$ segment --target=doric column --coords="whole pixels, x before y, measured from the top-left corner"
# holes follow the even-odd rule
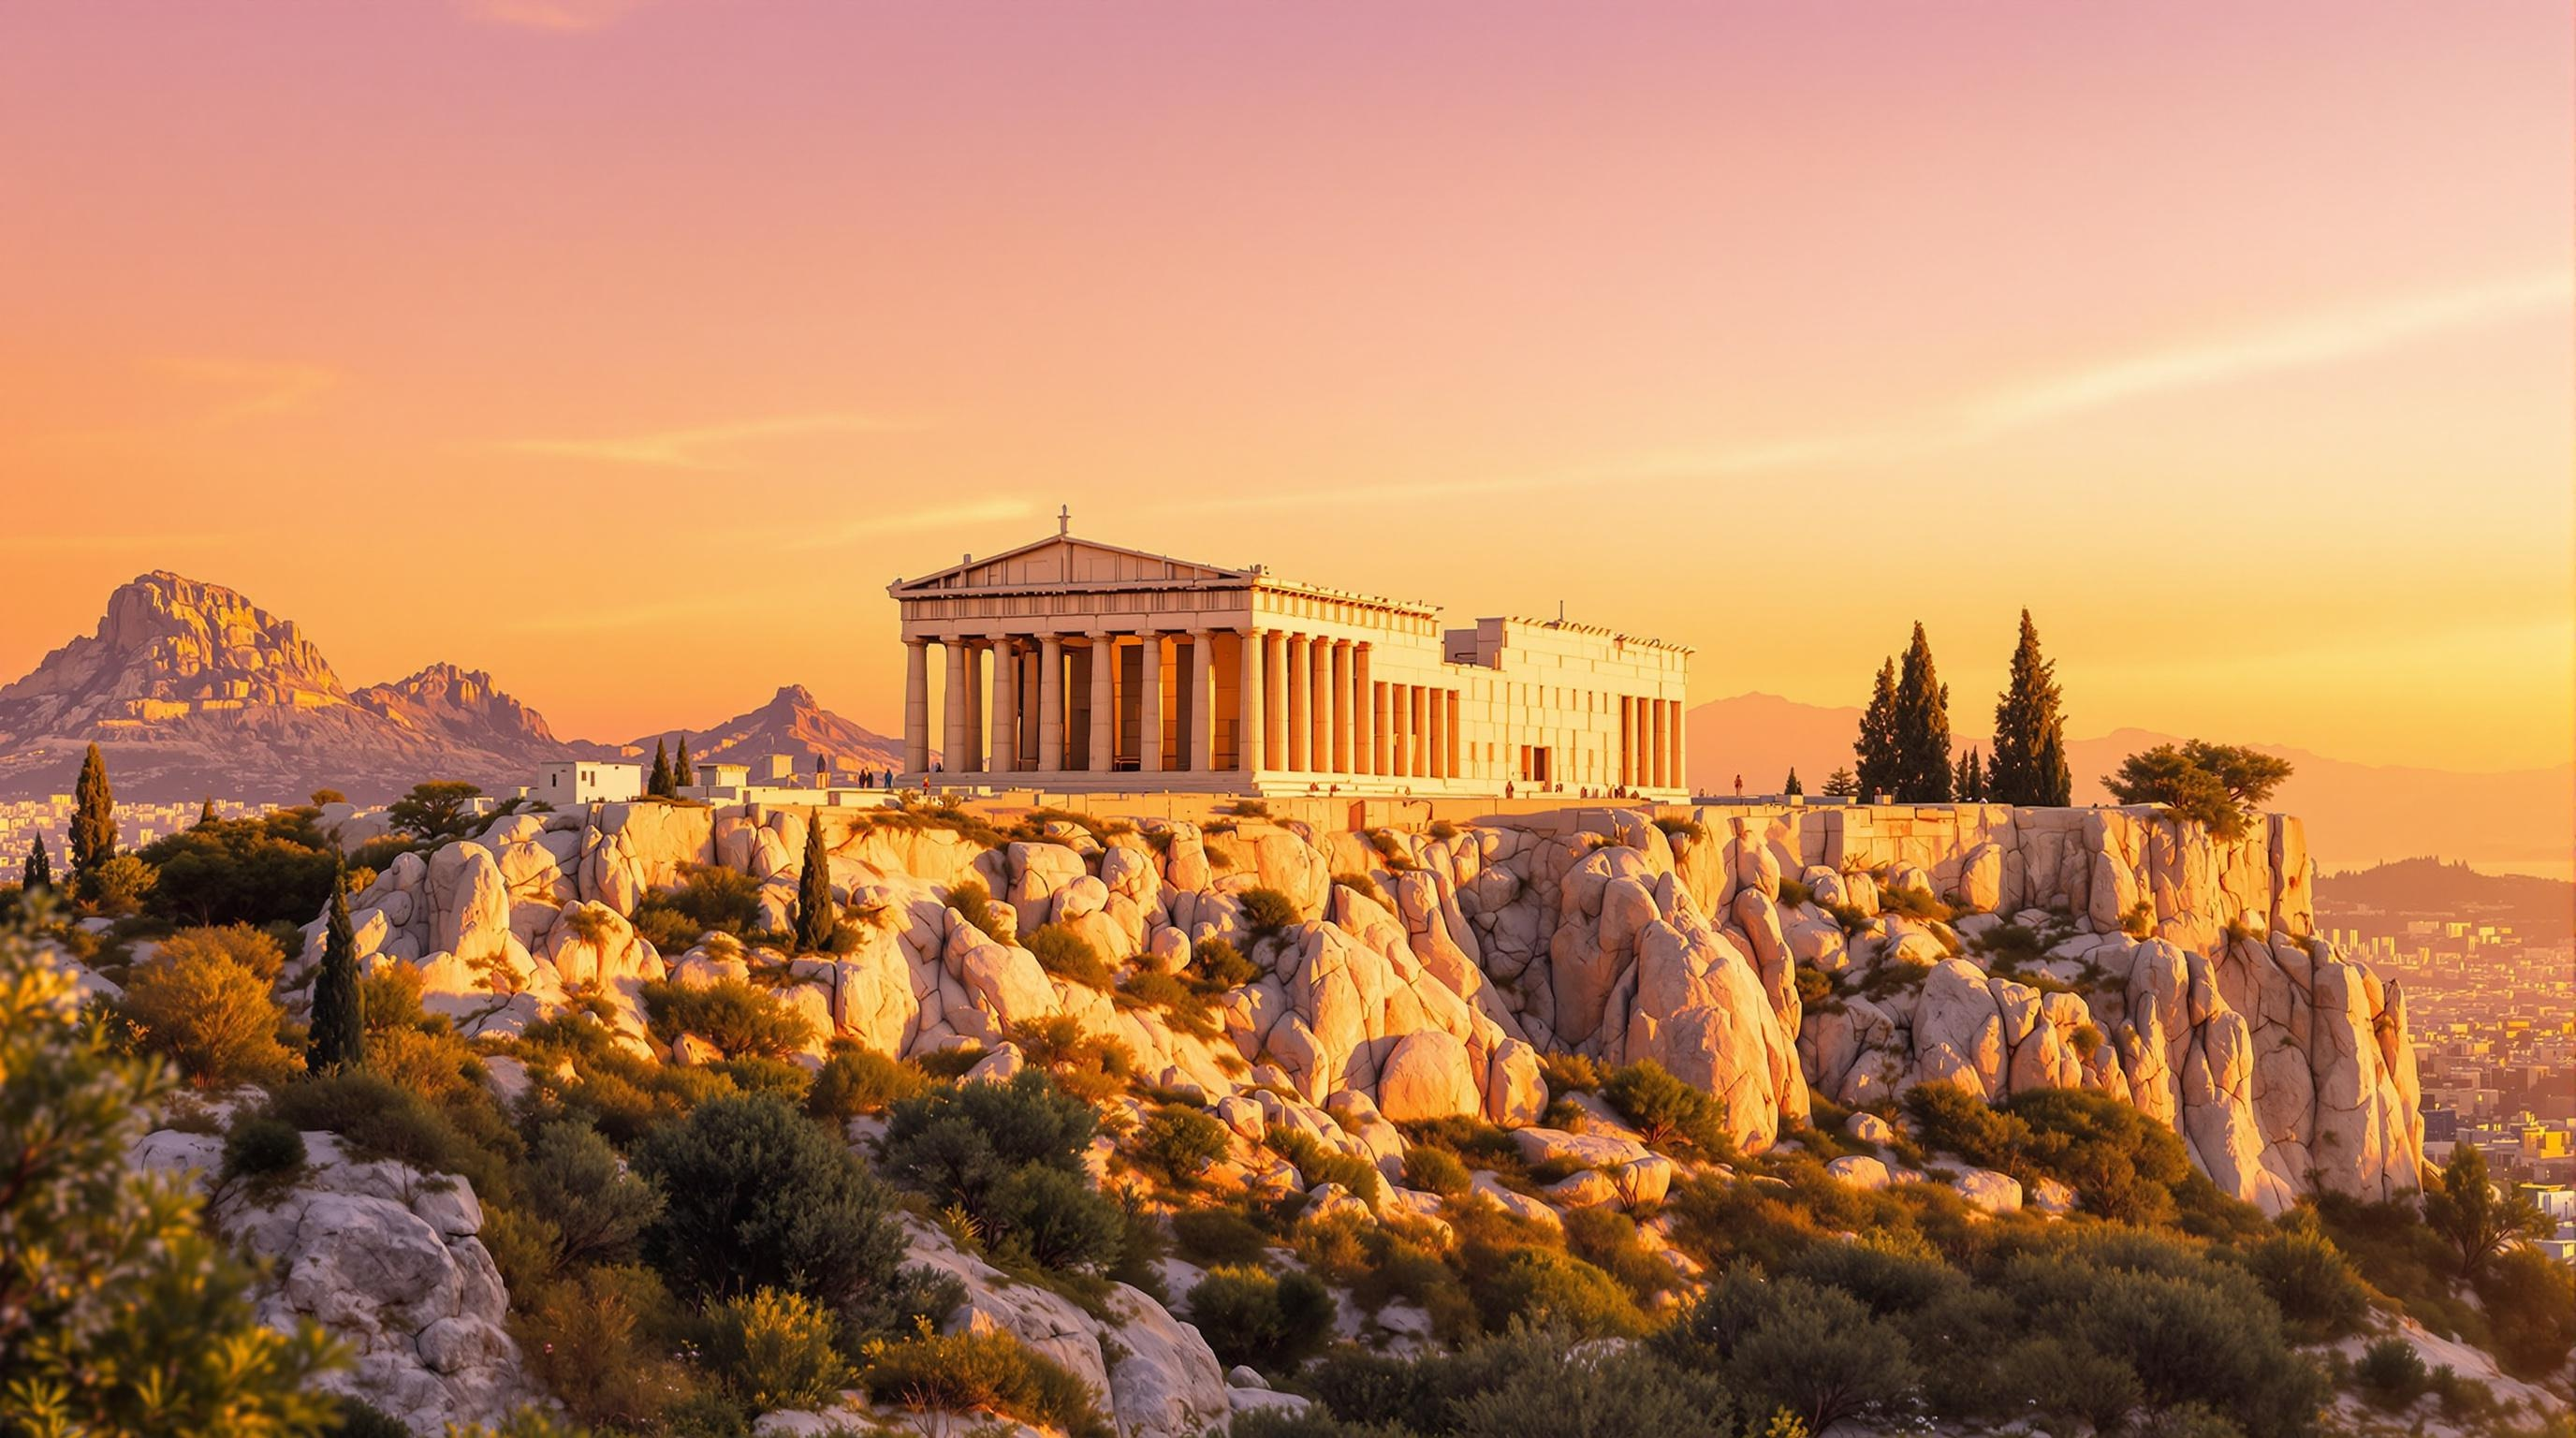
[[[1248,627],[1241,633],[1241,656],[1238,692],[1240,766],[1248,777],[1256,775],[1264,768],[1267,758],[1268,703],[1265,670],[1268,635],[1258,627]]]
[[[969,641],[964,644],[965,701],[962,723],[965,741],[958,767],[964,771],[981,773],[987,769],[985,736],[983,732],[985,697],[982,651],[985,645]]]
[[[1191,667],[1189,764],[1192,774],[1214,773],[1215,743],[1214,709],[1215,673],[1212,632],[1204,628],[1191,631],[1192,660]]]
[[[1089,769],[1095,773],[1106,774],[1114,771],[1114,743],[1117,725],[1115,693],[1116,637],[1111,632],[1097,631],[1091,635],[1091,675]]]
[[[1297,772],[1310,771],[1310,707],[1312,698],[1308,657],[1311,641],[1305,634],[1292,634],[1287,639],[1285,684],[1287,688],[1286,722],[1287,728],[1287,769]]]
[[[1288,751],[1286,634],[1283,630],[1264,630],[1261,654],[1264,677],[1262,718],[1266,761],[1273,768],[1286,768]]]
[[[1019,667],[1016,641],[1007,636],[993,640],[988,769],[998,775],[1018,770],[1019,702]]]
[[[1451,689],[1444,692],[1443,707],[1443,751],[1446,756],[1447,777],[1454,778],[1464,777],[1467,771],[1466,756],[1462,753],[1460,741],[1460,691]]]
[[[1450,698],[1447,690],[1435,687],[1429,691],[1428,702],[1430,773],[1432,777],[1445,779],[1453,776],[1451,767],[1452,757],[1448,740],[1448,714]]]
[[[1310,769],[1320,772],[1329,771],[1332,766],[1331,718],[1332,714],[1332,640],[1318,637],[1309,649],[1309,743]]]
[[[1677,698],[1670,701],[1673,712],[1673,784],[1689,792],[1691,785],[1688,775],[1687,760],[1687,708],[1685,699]]]
[[[1165,710],[1163,699],[1163,681],[1165,637],[1148,629],[1140,634],[1142,661],[1140,672],[1139,719],[1139,768],[1142,773],[1164,773],[1164,744]]]
[[[1334,640],[1332,648],[1331,770],[1336,773],[1346,774],[1354,772],[1352,757],[1353,697],[1353,643],[1348,640]]]
[[[1061,636],[1053,633],[1040,635],[1038,771],[1049,773],[1061,772],[1063,768],[1065,741],[1064,666]]]
[[[1619,728],[1615,761],[1618,786],[1627,786],[1633,782],[1634,726],[1634,699],[1628,696],[1621,696],[1619,702]]]
[[[960,636],[946,636],[941,640],[946,664],[942,765],[945,772],[954,773],[962,760],[967,743],[965,730],[966,702],[965,664],[966,646]]]
[[[1352,772],[1360,774],[1372,774],[1378,771],[1373,759],[1374,712],[1373,687],[1370,676],[1370,645],[1364,641],[1353,645]]]
[[[1370,773],[1379,776],[1392,776],[1390,696],[1391,685],[1373,682],[1371,686],[1370,711]]]
[[[907,773],[920,774],[928,768],[927,640],[915,638],[906,640],[906,684],[904,746],[904,765]]]

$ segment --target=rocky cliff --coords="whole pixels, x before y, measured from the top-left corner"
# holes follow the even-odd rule
[[[2047,1085],[2104,1090],[2173,1125],[2222,1189],[2276,1210],[2317,1185],[2376,1198],[2413,1185],[2422,1151],[2403,994],[2315,935],[2302,827],[2276,816],[2233,844],[2148,810],[1708,808],[1685,810],[1572,809],[1417,832],[1335,830],[1261,819],[1049,827],[1041,839],[988,846],[975,826],[868,810],[820,812],[836,896],[862,921],[852,953],[786,962],[784,995],[833,1032],[897,1055],[978,1043],[1007,1066],[1011,1025],[1056,1014],[1127,1043],[1146,1074],[1200,1091],[1232,1123],[1311,1122],[1325,1141],[1357,1151],[1366,1143],[1324,1114],[1359,1102],[1393,1120],[1471,1113],[1513,1128],[1537,1124],[1549,1100],[1539,1058],[1566,1049],[1618,1064],[1649,1058],[1724,1099],[1737,1143],[1758,1152],[1808,1115],[1811,1091],[1858,1107],[1924,1083],[1951,1083],[1992,1098]],[[663,956],[626,921],[641,896],[695,864],[725,864],[758,880],[769,927],[787,927],[808,812],[607,805],[503,820],[478,839],[398,860],[354,900],[362,952],[421,967],[431,1000],[470,1032],[512,1032],[578,988],[611,996],[634,1043],[648,1045],[634,993],[646,978],[739,975],[755,957],[724,936]],[[1223,1035],[1211,1039],[1044,969],[1013,937],[1045,922],[1072,927],[1113,964],[1177,962],[1211,936],[1235,942],[1257,971],[1223,999]],[[1003,901],[999,938],[966,921],[946,896],[971,877]],[[1245,895],[1258,888],[1286,895],[1301,921],[1267,928],[1246,918]]]

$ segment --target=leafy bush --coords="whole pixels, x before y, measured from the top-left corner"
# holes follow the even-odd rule
[[[835,1039],[820,1069],[815,1072],[805,1098],[807,1112],[818,1118],[841,1121],[863,1114],[880,1112],[896,1101],[920,1093],[929,1081],[918,1069],[844,1038]]]
[[[1022,943],[1047,973],[1105,992],[1114,987],[1114,974],[1089,941],[1065,925],[1049,922],[1036,928],[1022,938]]]
[[[1089,1388],[1079,1377],[1029,1348],[1007,1332],[938,1334],[924,1328],[901,1342],[874,1342],[865,1347],[861,1384],[876,1401],[918,1410],[985,1411],[1033,1424],[1063,1429],[1071,1438],[1114,1438],[1114,1432],[1097,1411]]]
[[[1047,1071],[1061,1089],[1090,1103],[1101,1102],[1125,1089],[1136,1071],[1133,1053],[1121,1039],[1087,1033],[1079,1019],[1067,1014],[1019,1021],[1007,1033],[1029,1063]]]
[[[631,916],[634,927],[663,953],[676,954],[691,948],[704,933],[715,932],[748,938],[761,931],[760,886],[746,873],[722,865],[682,864],[680,883],[672,888],[650,891],[639,899]]]
[[[661,1194],[626,1169],[615,1150],[586,1122],[559,1119],[541,1126],[530,1144],[520,1181],[530,1209],[544,1216],[555,1231],[559,1265],[628,1261],[665,1206]]]
[[[284,1015],[270,996],[269,982],[217,944],[200,943],[165,952],[136,967],[129,976],[123,1010],[143,1048],[168,1058],[193,1085],[205,1089],[276,1081],[298,1067],[297,1058],[277,1038]]]
[[[697,1397],[697,1385],[689,1370],[670,1356],[680,1319],[658,1275],[637,1265],[588,1268],[566,1279],[541,1284],[532,1292],[513,1291],[509,1324],[531,1376],[578,1422],[646,1430],[668,1413]]]
[[[691,987],[676,980],[652,980],[640,985],[639,994],[652,1034],[666,1045],[689,1033],[705,1040],[727,1058],[756,1057],[782,1059],[803,1049],[815,1037],[811,1020],[770,993],[742,979],[727,977],[702,987]]]
[[[771,1287],[814,1298],[846,1317],[869,1318],[894,1290],[904,1249],[885,1189],[842,1143],[773,1095],[726,1095],[703,1102],[683,1120],[651,1133],[637,1148],[636,1169],[662,1191],[666,1207],[645,1234],[647,1251],[659,1269],[691,1296],[725,1297]]]
[[[137,857],[155,876],[143,905],[153,917],[201,925],[249,926],[284,921],[301,924],[320,911],[330,896],[338,855],[331,839],[317,828],[318,809],[298,807],[271,811],[258,817],[202,822],[141,847]]]
[[[948,907],[956,912],[971,926],[997,941],[1009,941],[990,891],[981,880],[967,879],[952,885],[947,896]]]
[[[264,983],[274,984],[282,970],[286,955],[278,938],[269,931],[241,921],[215,926],[181,928],[159,941],[157,959],[225,957],[256,974]]]
[[[1903,1333],[1895,1324],[1875,1317],[1851,1295],[1793,1278],[1767,1280],[1744,1269],[1729,1269],[1658,1341],[1658,1348],[1684,1368],[1718,1369],[1762,1403],[1786,1408],[1817,1433],[1842,1420],[1894,1409],[1910,1395],[1919,1376]]]
[[[833,1314],[797,1294],[766,1288],[719,1302],[707,1311],[703,1358],[728,1393],[755,1413],[784,1409],[820,1409],[836,1406],[851,1372],[836,1346],[838,1324]]]
[[[2170,1220],[2194,1172],[2179,1136],[2130,1105],[2096,1092],[2062,1089],[2029,1090],[2012,1096],[1999,1110],[1950,1085],[1923,1085],[1909,1092],[1905,1101],[1927,1145],[1951,1151],[1975,1163],[2007,1172],[2027,1183],[2045,1175],[2069,1184],[2089,1211],[2116,1220],[2150,1226]]]
[[[1634,1219],[1608,1208],[1577,1208],[1563,1215],[1567,1252],[1612,1278],[1641,1305],[1681,1286],[1677,1271],[1645,1243]]]
[[[1218,1266],[1192,1288],[1187,1299],[1190,1320],[1225,1365],[1246,1364],[1266,1373],[1284,1373],[1321,1346],[1331,1333],[1336,1307],[1331,1291],[1311,1275],[1295,1270],[1278,1277],[1256,1266]]]
[[[1503,1252],[1497,1262],[1490,1259],[1469,1263],[1466,1282],[1486,1329],[1500,1332],[1517,1320],[1554,1325],[1582,1338],[1641,1336],[1649,1326],[1627,1290],[1600,1268],[1566,1253],[1543,1247],[1522,1247]]]
[[[2203,823],[2218,840],[2235,840],[2247,831],[2252,814],[2294,770],[2290,762],[2241,746],[2213,744],[2194,739],[2180,746],[2165,744],[2126,757],[2116,774],[2104,778],[2104,787],[2122,804],[2160,803],[2169,806],[2178,817]]]
[[[2411,1344],[2401,1337],[2391,1336],[2369,1344],[2354,1365],[2353,1374],[2357,1386],[2372,1403],[2393,1412],[2408,1408],[2429,1386],[2428,1370]]]
[[[1176,1211],[1171,1218],[1175,1248],[1181,1257],[1202,1268],[1260,1263],[1271,1240],[1268,1235],[1235,1207],[1198,1208]]]
[[[1163,1177],[1166,1181],[1185,1188],[1195,1186],[1199,1175],[1229,1152],[1233,1138],[1226,1126],[1202,1111],[1178,1105],[1164,1105],[1147,1118],[1128,1139],[1127,1149],[1136,1162]]]
[[[1464,1162],[1453,1152],[1428,1144],[1416,1144],[1408,1147],[1404,1160],[1405,1186],[1447,1197],[1466,1194],[1472,1186],[1472,1177]]]
[[[1603,1081],[1602,1094],[1640,1133],[1651,1147],[1679,1148],[1714,1159],[1731,1151],[1723,1101],[1678,1079],[1651,1059],[1613,1070]]]
[[[2368,1320],[2370,1292],[2329,1239],[2311,1225],[2285,1228],[2250,1245],[2244,1253],[2244,1263],[2283,1315],[2285,1327],[2295,1342],[2323,1343],[2358,1333]]]
[[[441,1107],[371,1071],[346,1071],[305,1077],[277,1088],[270,1097],[269,1112],[300,1130],[336,1132],[354,1157],[398,1161],[425,1173],[455,1174],[470,1180],[479,1194],[496,1199],[511,1191],[506,1161],[515,1140],[486,1108]],[[486,1119],[491,1126],[468,1132],[474,1115]]]
[[[1302,922],[1295,902],[1279,890],[1266,887],[1255,887],[1242,892],[1239,899],[1242,919],[1247,928],[1257,936],[1276,933]]]
[[[1232,988],[1251,981],[1258,973],[1257,968],[1237,950],[1232,943],[1220,937],[1212,936],[1199,941],[1193,946],[1190,967],[1206,983],[1219,988]]]
[[[2576,1350],[2576,1275],[2532,1247],[2512,1248],[2493,1259],[2476,1286],[2494,1328],[2496,1353],[2509,1373],[2536,1380],[2550,1374],[2565,1372],[2571,1350]]]
[[[1338,1183],[1374,1208],[1382,1191],[1382,1177],[1373,1162],[1364,1157],[1332,1149],[1308,1133],[1275,1125],[1266,1132],[1265,1143],[1297,1169],[1302,1183],[1309,1188],[1325,1183]]]
[[[1577,1051],[1566,1050],[1541,1055],[1541,1070],[1551,1092],[1560,1095],[1572,1092],[1589,1092],[1599,1089],[1603,1077],[1600,1067],[1589,1057]]]
[[[1005,1084],[973,1083],[939,1087],[895,1103],[888,1111],[882,1147],[884,1170],[899,1183],[928,1195],[937,1205],[958,1205],[980,1226],[987,1242],[1055,1268],[1095,1268],[1115,1262],[1122,1223],[1115,1204],[1092,1187],[1082,1161],[1098,1122],[1091,1105],[1061,1091],[1044,1072],[1029,1068]],[[1028,1175],[1030,1169],[1050,1170],[1052,1178]]]
[[[307,1149],[301,1132],[294,1126],[268,1113],[243,1114],[232,1123],[223,1148],[219,1178],[227,1189],[266,1190],[288,1185],[306,1169]]]
[[[1378,904],[1393,907],[1387,897],[1378,887],[1370,875],[1357,872],[1335,873],[1330,880],[1333,885],[1351,890],[1355,894]]]
[[[344,1394],[337,1397],[338,1411],[322,1432],[324,1438],[414,1438],[408,1425],[368,1403]]]

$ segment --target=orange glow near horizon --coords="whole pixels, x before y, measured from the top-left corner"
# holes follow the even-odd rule
[[[1049,533],[1060,502],[1091,537],[1489,613],[1555,613],[1695,644],[1695,699],[1757,690],[1850,705],[1918,618],[1929,626],[1963,736],[1983,733],[2022,605],[2034,609],[2082,734],[2128,726],[2301,747],[2361,762],[2499,771],[2567,763],[2576,734],[2570,15],[2564,6],[2355,3],[1647,5],[1607,12],[1515,1],[1355,7],[406,0],[406,4],[25,5],[0,31],[1,680],[94,624],[113,586],[154,567],[229,585],[302,624],[353,687],[447,660],[485,669],[567,735],[610,739],[732,715],[794,681],[871,729],[898,729],[902,663],[886,582]]]

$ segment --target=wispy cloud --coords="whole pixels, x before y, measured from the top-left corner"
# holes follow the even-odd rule
[[[787,540],[787,547],[804,550],[838,547],[887,536],[910,534],[975,524],[1028,519],[1037,513],[1036,503],[1024,498],[998,498],[990,500],[892,513],[863,515],[844,523],[810,531]]]
[[[301,411],[310,408],[320,395],[339,384],[341,373],[326,366],[201,356],[161,356],[148,359],[149,368],[218,390],[223,396],[206,414],[207,421],[225,425],[260,416]]]
[[[641,6],[642,0],[460,0],[461,8],[471,17],[489,23],[560,34],[586,33],[608,27]]]
[[[834,433],[892,432],[920,427],[919,422],[851,412],[832,412],[744,420],[626,436],[591,439],[537,439],[502,441],[495,447],[504,451],[572,458],[606,463],[710,471],[739,467],[725,453],[746,444],[775,439]]]
[[[2422,292],[2291,317],[2255,328],[2109,360],[2002,389],[1968,405],[1959,416],[1960,427],[1972,438],[2022,429],[2165,392],[2211,386],[2266,374],[2338,364],[2448,333],[2563,311],[2576,299],[2576,276],[2564,269],[2509,276],[2486,283]]]

